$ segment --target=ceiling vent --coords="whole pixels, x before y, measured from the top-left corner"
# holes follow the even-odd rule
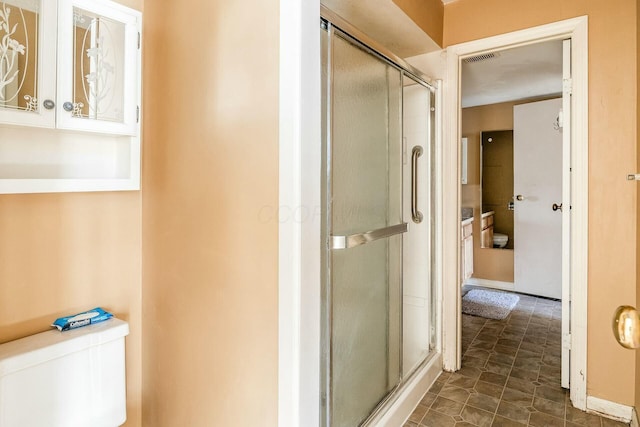
[[[463,63],[464,62],[468,64],[471,63],[475,63],[492,59],[496,58],[501,55],[496,52],[491,52],[493,53],[488,53],[474,56],[463,59]]]

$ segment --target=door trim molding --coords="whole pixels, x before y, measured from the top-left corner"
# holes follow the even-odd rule
[[[487,288],[497,289],[501,290],[514,291],[515,289],[514,282],[498,281],[479,278],[469,278],[462,284],[472,286],[479,286]]]
[[[587,411],[598,415],[628,423],[633,419],[634,408],[633,407],[621,404],[592,396],[587,396]]]
[[[257,214],[261,220],[279,224],[278,317],[278,427],[319,426],[320,420],[320,269],[321,229],[320,206],[321,150],[320,7],[320,1],[280,0],[279,125],[279,206],[265,206]]]
[[[638,414],[637,411],[635,407],[633,407],[632,410],[632,416],[630,424],[631,427],[640,427],[640,422],[638,418]]]
[[[459,141],[442,146],[443,180],[443,231],[444,235],[443,256],[443,284],[460,284],[459,265],[460,217],[460,142],[461,132],[460,109],[460,61],[464,57],[497,50],[536,43],[548,40],[572,38],[572,51],[571,55],[573,87],[571,119],[572,123],[571,147],[572,161],[572,178],[571,187],[572,201],[570,290],[572,295],[571,320],[572,327],[571,342],[571,385],[570,394],[573,405],[582,410],[586,409],[587,359],[587,296],[588,215],[588,44],[587,17],[583,16],[566,20],[451,46],[447,48],[447,71],[444,92],[444,141]],[[460,368],[460,332],[454,335],[446,331],[460,331],[461,318],[460,303],[460,286],[444,286],[443,323],[444,345],[443,351],[444,368],[451,371]]]

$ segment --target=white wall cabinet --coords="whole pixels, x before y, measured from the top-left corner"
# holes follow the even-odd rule
[[[139,189],[140,171],[139,107],[140,103],[140,39],[141,13],[108,0],[0,0],[0,129],[0,193],[130,190]]]

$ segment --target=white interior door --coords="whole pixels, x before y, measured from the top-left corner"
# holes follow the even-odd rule
[[[430,105],[430,90],[405,75],[403,81],[403,221],[408,224],[408,229],[403,238],[403,377],[407,377],[428,356],[430,349],[430,319],[431,315],[430,274],[430,210],[429,195],[430,191],[429,170],[430,159],[428,114]],[[420,212],[422,218],[420,222],[415,222],[411,211]],[[415,201],[412,196],[414,172],[417,183]],[[412,202],[416,203],[413,210]]]
[[[547,100],[514,106],[514,191],[515,201],[514,224],[514,285],[517,292],[560,299],[562,294],[562,210],[553,210],[553,205],[562,203],[562,195],[563,135],[558,125],[558,118],[562,105],[562,98]]]

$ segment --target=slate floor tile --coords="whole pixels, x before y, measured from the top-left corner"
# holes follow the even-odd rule
[[[470,393],[466,390],[455,386],[445,385],[439,393],[439,396],[462,403],[465,403]]]
[[[491,426],[493,419],[494,414],[490,412],[486,411],[467,405],[463,409],[461,415],[463,420],[475,426],[483,427],[487,427]]]
[[[497,414],[509,419],[519,422],[527,424],[529,420],[530,412],[526,408],[522,407],[503,401],[499,405],[497,410]]]
[[[438,412],[443,414],[452,416],[459,415],[464,405],[465,404],[441,397],[438,397],[431,406],[430,410],[434,410]]]
[[[462,315],[463,345],[465,350],[461,369],[455,373],[443,373],[425,395],[404,427],[458,427],[481,426],[512,427],[528,426],[605,427],[619,427],[627,424],[586,413],[572,407],[566,391],[560,387],[560,362],[561,302],[527,295],[520,295],[520,302],[505,320],[486,319],[467,315]]]
[[[526,425],[525,423],[522,423],[508,419],[498,415],[496,415],[492,424],[492,427],[520,427]]]
[[[429,410],[422,420],[420,424],[421,426],[432,427],[450,427],[455,426],[456,422],[453,418],[447,415],[442,414],[435,411]]]

